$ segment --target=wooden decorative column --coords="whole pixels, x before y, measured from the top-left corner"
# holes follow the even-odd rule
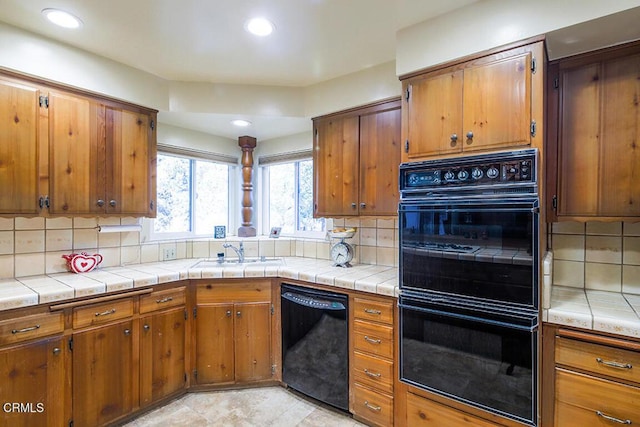
[[[245,136],[239,137],[239,145],[242,150],[242,156],[241,160],[242,166],[242,176],[243,180],[242,187],[243,192],[242,203],[242,225],[238,229],[237,237],[251,237],[256,236],[256,228],[252,226],[253,206],[253,186],[252,182],[253,162],[253,151],[256,146],[256,138]]]

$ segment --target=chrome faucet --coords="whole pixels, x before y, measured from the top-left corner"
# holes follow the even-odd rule
[[[245,258],[244,251],[243,242],[240,242],[239,247],[240,248],[237,248],[233,245],[229,243],[222,244],[224,248],[230,248],[234,250],[238,257],[238,263],[243,263]]]

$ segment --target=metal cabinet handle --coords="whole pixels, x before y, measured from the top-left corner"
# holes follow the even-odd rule
[[[381,315],[381,311],[376,309],[366,308],[365,307],[364,312],[368,314]]]
[[[241,311],[237,311],[236,315],[238,316],[236,317],[241,317]]]
[[[365,335],[364,338],[367,341],[373,344],[381,344],[381,340],[379,339],[370,338],[370,337]]]
[[[124,331],[124,335],[129,336],[131,332],[129,329],[125,329]]]
[[[452,143],[455,145],[455,143],[456,143],[458,139],[458,135],[454,133],[455,134],[452,134],[450,138]]]
[[[160,304],[172,301],[174,299],[171,297],[167,297],[160,299],[156,300],[156,303]]]
[[[146,323],[143,327],[144,330],[146,331],[150,330],[150,326],[147,324]]]
[[[96,201],[96,203],[98,207],[103,207],[105,203],[104,200],[100,199]]]
[[[381,377],[381,373],[378,373],[372,372],[365,368],[364,371],[365,374],[371,377],[375,378],[379,378]]]
[[[114,307],[113,309],[102,312],[103,313],[97,312],[95,313],[95,317],[104,316],[108,315],[113,314],[117,311],[116,310]]]
[[[469,139],[472,140],[474,135],[472,131],[468,131],[470,132],[467,132],[466,136],[468,140]]]
[[[371,404],[367,401],[365,401],[364,404],[364,406],[373,411],[379,412],[381,411],[381,407],[380,406],[376,406]]]
[[[32,331],[36,330],[40,328],[40,325],[38,324],[35,325],[31,327],[28,327],[20,329],[14,329],[11,331],[13,335],[14,334],[23,333]]]
[[[366,209],[366,203],[362,203],[364,202],[360,203],[360,208],[364,209],[365,207]]]
[[[352,201],[351,206],[354,210],[357,206],[358,205],[354,202],[353,203]]]
[[[597,363],[610,367],[621,369],[632,369],[632,365],[628,363],[623,363],[612,361],[606,361],[600,358],[596,358]]]
[[[227,310],[226,312],[226,316],[229,317],[231,317],[232,312],[230,311],[232,310]]]
[[[612,416],[607,415],[602,412],[598,410],[596,410],[596,415],[605,419],[609,421],[615,422],[621,424],[629,425],[632,424],[632,421],[628,419],[624,420],[619,419]]]
[[[112,207],[116,207],[117,203],[116,200],[112,200],[114,199],[110,200],[109,205]]]
[[[57,347],[55,348],[54,348],[52,352],[53,352],[54,355],[56,355],[60,354],[61,350],[61,349]]]

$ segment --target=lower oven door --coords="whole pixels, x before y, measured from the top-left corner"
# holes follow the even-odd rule
[[[402,381],[531,425],[536,425],[537,356],[538,342],[537,332],[538,318],[536,313],[491,307],[463,299],[451,299],[440,296],[426,297],[400,295],[400,377]]]

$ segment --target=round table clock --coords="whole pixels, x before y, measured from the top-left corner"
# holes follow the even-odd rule
[[[344,267],[351,267],[350,263],[353,259],[354,253],[353,247],[342,239],[331,247],[330,252],[331,259],[333,260],[335,266]]]

